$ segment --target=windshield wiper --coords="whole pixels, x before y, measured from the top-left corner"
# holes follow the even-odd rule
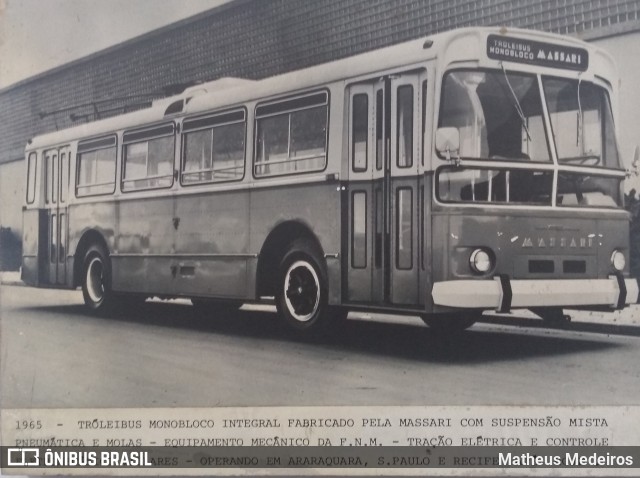
[[[531,141],[530,133],[527,125],[527,121],[524,114],[519,101],[516,94],[511,85],[505,68],[502,62],[500,64],[507,84],[515,101],[514,106],[521,120],[522,125],[526,132],[528,141]]]

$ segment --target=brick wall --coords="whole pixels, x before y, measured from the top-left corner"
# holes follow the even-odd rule
[[[41,117],[39,113],[55,111],[68,106],[127,95],[162,94],[162,88],[169,84],[209,80],[222,76],[239,76],[255,79],[323,62],[461,26],[482,25],[500,25],[524,27],[583,36],[596,31],[604,34],[626,25],[637,26],[640,19],[639,1],[609,0],[326,0],[237,0],[221,7],[24,81],[0,92],[0,163],[20,159],[28,137],[75,124],[68,112]],[[120,113],[121,108],[149,98],[138,97],[99,105],[103,116]],[[83,120],[95,118],[92,105],[72,111]]]

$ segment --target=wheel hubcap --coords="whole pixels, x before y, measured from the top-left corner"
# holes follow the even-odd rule
[[[101,260],[97,256],[88,264],[86,281],[87,287],[87,292],[91,300],[95,303],[99,303],[104,297],[104,268]]]
[[[305,261],[297,261],[290,266],[286,274],[284,287],[286,307],[293,318],[301,322],[305,322],[311,320],[318,308],[320,297],[320,288],[318,275],[312,266]]]

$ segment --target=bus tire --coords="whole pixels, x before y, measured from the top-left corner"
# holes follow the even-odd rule
[[[111,288],[111,269],[110,260],[108,255],[104,248],[98,245],[93,245],[87,251],[84,258],[83,265],[82,291],[85,304],[92,312],[105,312],[111,310],[115,303],[115,296]]]
[[[326,273],[322,265],[321,255],[310,241],[301,239],[295,241],[291,244],[281,260],[280,265],[275,299],[278,312],[280,316],[291,330],[301,336],[311,337],[324,335],[331,330],[331,326],[346,316],[346,311],[339,309],[334,309],[328,306],[328,290]]]
[[[473,325],[479,318],[482,314],[482,312],[477,313],[471,313],[451,315],[425,315],[420,318],[436,333],[451,334],[460,333]]]

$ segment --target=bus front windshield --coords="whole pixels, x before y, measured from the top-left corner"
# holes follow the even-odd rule
[[[542,79],[553,135],[553,142],[547,138],[540,91],[536,75],[499,70],[455,70],[446,74],[444,79],[439,127],[456,127],[460,135],[460,157],[466,159],[524,161],[548,163],[551,159],[550,148],[555,147],[559,164],[611,168],[619,168],[619,162],[608,95],[604,89],[586,81],[546,77]]]

